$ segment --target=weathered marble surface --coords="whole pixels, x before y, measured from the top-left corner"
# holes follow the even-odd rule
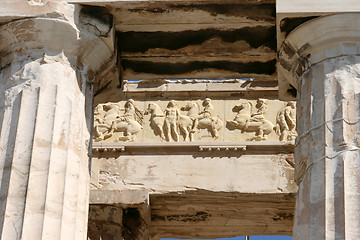
[[[257,0],[223,1],[216,0],[198,1],[123,1],[69,0],[69,2],[99,6],[105,6],[109,8],[114,17],[114,24],[117,31],[118,42],[117,47],[121,56],[119,63],[122,69],[122,76],[123,80],[140,79],[156,80],[161,79],[200,78],[211,78],[216,79],[248,77],[260,82],[265,81],[273,83],[277,82],[276,63],[276,51],[275,0]]]
[[[0,67],[0,124],[1,128],[0,147],[0,238],[13,240],[28,239],[74,239],[78,240],[87,238],[88,200],[89,194],[89,154],[91,137],[92,81],[101,70],[101,66],[112,56],[112,49],[95,33],[86,24],[87,18],[84,9],[69,5],[62,1],[5,1],[0,10],[0,21],[11,21],[0,25],[0,52],[1,56]],[[12,15],[15,19],[7,18],[6,14]],[[3,13],[3,7],[10,12]],[[92,23],[96,24],[96,17]],[[110,31],[112,26],[107,27]],[[97,58],[93,59],[94,53]]]
[[[94,139],[98,142],[122,142],[126,141],[139,142],[162,142],[177,141],[182,142],[186,141],[203,142],[216,141],[221,142],[242,141],[293,141],[296,135],[295,110],[295,103],[288,102],[284,102],[277,100],[260,98],[256,100],[241,99],[237,100],[230,99],[226,100],[205,98],[206,99],[183,100],[165,101],[153,101],[149,100],[143,101],[136,101],[132,100],[109,103],[99,103],[95,109],[95,134]],[[174,120],[177,126],[173,126],[166,123],[168,118],[167,112],[174,103],[176,105],[172,107],[176,112],[174,116]],[[126,119],[128,115],[132,119]]]
[[[149,193],[151,216],[151,221],[148,227],[150,239],[157,239],[165,237],[174,238],[194,238],[231,237],[250,234],[291,234],[291,227],[293,223],[294,193],[297,187],[293,180],[294,166],[291,145],[287,147],[280,143],[265,143],[260,144],[255,142],[241,143],[246,147],[242,151],[239,144],[236,151],[229,145],[225,145],[218,150],[220,146],[216,142],[211,144],[206,143],[202,152],[196,143],[147,143],[125,143],[123,151],[115,147],[121,143],[105,144],[94,143],[94,147],[100,150],[93,153],[91,188],[95,191],[93,196],[98,198],[109,199],[108,205],[144,202],[144,192],[147,188]],[[130,192],[131,199],[115,200],[105,196],[112,192]],[[118,225],[114,224],[110,227],[112,219],[108,218],[108,232],[115,230]],[[92,209],[100,214],[102,209]]]
[[[291,15],[295,18],[296,14],[304,16],[306,14],[312,14],[310,15],[319,14],[330,14],[348,12],[360,12],[360,7],[357,0],[318,0],[314,2],[309,0],[298,1],[292,0],[276,0],[277,12],[279,14],[286,14]]]
[[[248,194],[229,193],[219,192],[208,192],[199,190],[182,194],[170,194],[154,195],[150,196],[152,218],[150,230],[150,240],[157,240],[164,238],[203,239],[222,238],[228,238],[247,235],[291,235],[291,228],[293,224],[294,200],[294,194],[256,194],[252,193]]]
[[[112,159],[98,158],[93,159],[95,173],[98,177],[98,182],[95,186],[102,189],[135,189],[140,188],[151,189],[152,193],[178,192],[190,190],[202,189],[210,191],[271,193],[278,192],[293,192],[295,185],[292,179],[293,169],[286,159],[292,157],[285,155],[276,155],[270,156],[258,154],[245,155],[241,156],[241,153],[218,153],[214,151],[213,153],[196,153],[169,155],[158,154],[146,155],[127,155]],[[261,178],[259,175],[253,173],[261,173]]]
[[[89,220],[88,229],[88,239],[95,240],[112,240],[135,239],[149,239],[150,223],[151,218],[150,213],[150,209],[149,194],[147,190],[143,189],[141,190],[126,190],[122,191],[116,190],[92,190],[90,194]]]
[[[117,144],[95,143],[94,146],[92,168],[92,189],[108,190],[149,189],[151,194],[160,194],[168,192],[180,192],[201,189],[216,192],[235,192],[292,193],[296,188],[293,178],[293,169],[294,165],[292,152],[294,146],[280,143],[270,143],[244,142],[235,146],[225,145],[219,150],[220,145],[216,143],[206,144],[200,149],[197,143],[180,143],[149,144],[141,143],[137,144],[125,143],[122,149],[116,149]],[[261,175],[253,174],[254,172],[261,173]],[[233,147],[237,147],[236,151]]]
[[[298,95],[297,108],[298,130],[299,135],[295,147],[295,179],[299,185],[293,239],[355,239],[360,236],[359,205],[360,200],[359,157],[360,150],[359,137],[359,107],[360,85],[359,77],[360,67],[359,49],[360,43],[360,35],[357,30],[360,20],[360,14],[339,14],[315,19],[306,23],[290,34],[282,45],[280,56],[281,71],[293,85],[297,85]]]

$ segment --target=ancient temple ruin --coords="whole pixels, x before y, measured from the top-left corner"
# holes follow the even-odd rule
[[[360,3],[356,0],[207,0],[153,1],[119,0],[0,0],[0,240],[138,240],[168,238],[209,239],[250,235],[292,235],[294,239],[358,239],[360,235],[359,113],[360,75]]]

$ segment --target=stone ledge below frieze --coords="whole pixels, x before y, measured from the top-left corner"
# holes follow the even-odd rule
[[[246,154],[257,153],[276,153],[280,152],[289,153],[293,153],[294,149],[294,141],[289,141],[287,142],[210,142],[204,143],[198,142],[166,143],[109,143],[103,142],[93,143],[93,147],[92,150],[94,155],[104,155],[111,156],[132,154],[136,153],[151,152],[155,153],[160,152],[193,152],[199,152],[224,155],[228,153]]]

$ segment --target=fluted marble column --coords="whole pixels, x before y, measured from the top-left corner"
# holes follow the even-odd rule
[[[296,179],[299,185],[299,191],[297,196],[295,220],[293,235],[294,239],[302,240],[311,239],[321,240],[359,239],[360,235],[360,27],[360,14],[340,14],[315,19],[302,25],[291,33],[283,44],[280,53],[280,57],[283,73],[298,90],[297,99],[297,123],[299,135],[295,143]]]
[[[0,146],[0,240],[53,240],[57,239],[72,240],[86,239],[87,231],[89,184],[89,152],[91,124],[91,102],[92,96],[91,83],[97,68],[87,63],[93,61],[91,52],[86,45],[94,51],[101,47],[105,48],[99,53],[94,53],[98,65],[104,60],[106,53],[110,58],[111,50],[103,43],[97,43],[94,35],[95,48],[91,42],[85,43],[81,41],[89,41],[91,33],[87,32],[87,36],[82,38],[81,31],[72,15],[76,11],[75,7],[64,3],[52,16],[61,16],[57,18],[45,17],[24,19],[10,22],[0,27]],[[61,15],[59,10],[68,12]],[[83,58],[84,54],[88,59]]]

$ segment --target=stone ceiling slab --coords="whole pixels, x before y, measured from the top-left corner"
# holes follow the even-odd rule
[[[114,23],[117,34],[120,66],[122,70],[121,78],[125,80],[150,80],[196,78],[208,79],[239,78],[252,78],[263,81],[276,81],[276,52],[275,1],[271,0],[253,1],[127,1],[86,1],[80,0],[67,2],[103,6],[109,8],[114,17]]]

